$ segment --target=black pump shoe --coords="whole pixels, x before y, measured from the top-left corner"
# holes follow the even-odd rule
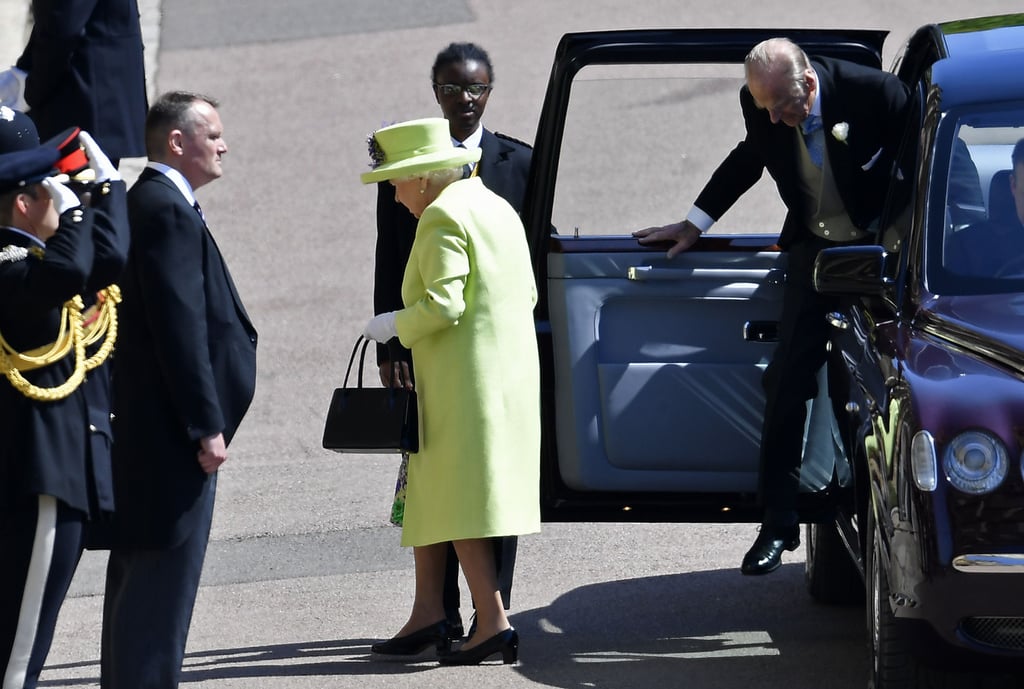
[[[440,654],[438,658],[439,663],[446,665],[474,665],[479,664],[490,656],[501,652],[503,665],[515,663],[518,659],[519,636],[516,630],[511,627],[502,631],[476,646],[467,650],[458,650],[447,653]]]
[[[406,635],[375,643],[371,647],[371,652],[377,654],[407,656],[421,653],[431,646],[434,646],[439,654],[450,651],[452,630],[450,624],[446,619],[438,622]]]

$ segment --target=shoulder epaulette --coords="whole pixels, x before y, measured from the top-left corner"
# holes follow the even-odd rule
[[[14,245],[9,245],[0,249],[0,263],[14,262],[24,260],[29,256],[29,252],[27,248]]]
[[[520,140],[500,132],[493,132],[496,137],[525,147],[532,150],[532,146],[529,144]]]

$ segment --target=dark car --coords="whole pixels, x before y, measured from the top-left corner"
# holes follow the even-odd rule
[[[823,253],[816,275],[821,291],[841,295],[845,308],[830,315],[835,334],[817,399],[810,401],[799,498],[801,517],[808,525],[806,579],[811,595],[824,602],[864,601],[867,589],[875,689],[924,686],[938,675],[929,668],[946,662],[1024,665],[1024,316],[1024,258],[991,274],[955,263],[968,254],[990,260],[971,238],[1007,203],[1011,148],[1024,131],[1024,15],[923,27],[907,43],[895,69],[913,93],[915,104],[876,243]],[[880,67],[885,31],[687,29],[568,33],[558,45],[535,143],[533,168],[524,214],[541,297],[537,310],[543,381],[542,515],[546,521],[757,522],[762,518],[757,503],[759,437],[764,400],[760,379],[774,348],[786,262],[775,243],[785,210],[766,178],[690,249],[669,261],[662,247],[641,247],[630,232],[680,219],[715,167],[743,135],[738,99],[744,57],[754,44],[771,36],[788,35],[812,55],[831,55]]]

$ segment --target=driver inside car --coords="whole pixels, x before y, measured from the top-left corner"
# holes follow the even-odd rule
[[[985,220],[972,224],[958,231],[951,237],[947,247],[945,261],[947,268],[956,273],[977,277],[1024,277],[1024,138],[1015,143],[1011,157],[1012,167],[1008,175],[996,174],[993,178],[989,199],[989,213]],[[997,212],[1000,207],[1011,208],[1008,198],[1012,199],[1013,212]]]

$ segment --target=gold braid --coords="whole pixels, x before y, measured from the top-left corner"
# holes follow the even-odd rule
[[[61,316],[61,334],[70,328],[75,358],[75,367],[70,377],[62,384],[48,388],[37,386],[28,381],[9,358],[9,354],[18,354],[0,336],[0,365],[4,374],[15,388],[25,396],[38,401],[56,401],[66,398],[79,386],[84,379],[86,370],[85,361],[85,352],[86,346],[82,313],[84,305],[82,297],[77,295],[63,305]],[[63,357],[62,353],[59,358],[53,358],[44,363],[53,363]],[[49,354],[55,354],[53,349]]]
[[[103,363],[114,348],[118,330],[118,325],[116,305],[120,303],[122,299],[120,289],[115,283],[98,292],[99,312],[98,318],[85,337],[85,346],[90,346],[103,337],[103,343],[95,354],[86,360],[84,364],[86,370],[90,371]]]
[[[83,314],[84,303],[81,297],[77,296],[65,303],[62,309],[57,339],[49,350],[33,355],[17,352],[0,335],[0,368],[14,387],[25,396],[38,401],[56,401],[66,398],[84,381],[86,372],[94,369],[103,363],[114,348],[118,330],[117,306],[122,300],[120,289],[115,283],[97,293],[97,305],[98,313],[95,321],[86,329]],[[46,388],[34,385],[25,378],[14,359],[18,359],[34,368],[54,363],[64,358],[73,348],[75,359],[74,371],[65,382],[57,386]],[[94,355],[86,359],[86,348],[102,339],[102,343]]]

